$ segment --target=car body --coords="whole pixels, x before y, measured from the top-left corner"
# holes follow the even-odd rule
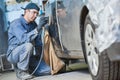
[[[61,9],[61,11],[57,9],[56,11],[52,9],[56,7],[55,2],[51,3],[52,2],[47,2],[49,3],[45,5],[45,10],[46,8],[45,12],[46,16],[50,14],[52,14],[52,16],[54,23],[56,27],[53,27],[56,29],[51,28],[52,31],[52,29],[54,30],[58,30],[52,33],[52,32],[51,30],[51,34],[53,34],[54,40],[55,38],[56,42],[58,42],[60,49],[55,51],[59,51],[58,52],[59,57],[71,58],[75,59],[82,58],[80,59],[84,58],[83,52],[82,49],[82,42],[80,33],[81,35],[80,25],[79,27],[80,23],[79,21],[80,17],[80,13],[82,9],[82,8],[84,5],[82,1],[83,0],[76,1],[78,0],[71,1],[73,0],[66,1],[68,0],[64,1],[58,0],[58,5],[62,5],[66,8],[65,9]],[[51,9],[52,11],[52,12],[50,11]],[[53,5],[50,5],[51,4]],[[77,5],[74,5],[75,4]],[[61,53],[62,52],[64,53]]]
[[[114,78],[110,76],[117,76],[113,79],[115,80],[119,79],[119,71],[117,74],[117,72],[119,69],[120,54],[119,45],[120,35],[119,31],[120,23],[120,12],[119,7],[120,5],[118,4],[120,1],[118,0],[113,0],[115,1],[109,0],[104,1],[106,0],[99,1],[93,0],[43,0],[44,2],[43,7],[47,16],[52,16],[52,27],[50,27],[50,31],[51,35],[54,40],[53,43],[56,42],[58,47],[57,49],[55,48],[57,54],[60,58],[71,59],[80,59],[84,58],[86,61],[88,63],[90,72],[93,79],[94,80],[114,80],[112,79]],[[55,44],[54,44],[55,46],[57,45]]]

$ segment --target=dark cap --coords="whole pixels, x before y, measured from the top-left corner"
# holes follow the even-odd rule
[[[28,9],[36,9],[38,11],[41,9],[37,6],[38,5],[34,3],[30,3],[28,4],[27,4],[25,8],[21,7],[21,8],[25,10]]]

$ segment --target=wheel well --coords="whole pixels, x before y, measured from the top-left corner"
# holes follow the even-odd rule
[[[85,49],[84,40],[84,25],[86,17],[89,12],[88,8],[85,6],[84,6],[81,11],[80,20],[80,30],[81,42],[83,50],[83,52],[85,59],[85,60],[87,64],[86,58],[84,52],[85,54],[85,50],[84,47]]]
[[[83,36],[85,35],[83,35],[84,31],[84,25],[86,17],[89,11],[87,7],[85,5],[82,9],[80,17],[80,28],[81,36],[81,40],[85,39],[84,38]]]

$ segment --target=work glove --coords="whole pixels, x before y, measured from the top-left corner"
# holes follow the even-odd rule
[[[48,22],[48,17],[41,17],[39,21],[39,24],[37,28],[38,32],[43,28],[41,27],[44,27]]]

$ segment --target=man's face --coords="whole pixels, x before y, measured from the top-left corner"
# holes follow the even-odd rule
[[[25,15],[27,16],[27,20],[30,22],[34,21],[37,17],[39,13],[36,9],[28,9],[30,10],[26,10],[26,14]]]

